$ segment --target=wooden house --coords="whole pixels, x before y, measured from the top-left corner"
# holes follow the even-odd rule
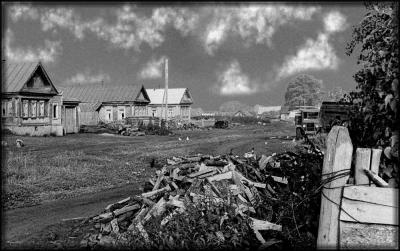
[[[120,85],[89,84],[85,85],[70,86],[62,88],[64,97],[67,99],[76,99],[80,101],[80,112],[79,121],[81,125],[95,125],[101,122],[108,123],[117,121],[120,122],[125,122],[126,117],[137,117],[148,116],[147,106],[150,102],[149,96],[147,94],[146,90],[143,86],[131,85]]]
[[[168,88],[168,118],[185,123],[190,122],[191,116],[191,105],[193,104],[193,100],[188,88]],[[160,117],[164,118],[163,110],[163,101],[165,89],[146,89],[150,99],[150,102],[148,106],[148,112],[149,116],[154,117]]]
[[[2,123],[3,129],[8,129],[18,135],[26,135],[37,136],[50,135],[63,136],[63,127],[61,119],[61,109],[63,102],[62,94],[56,88],[43,66],[40,62],[30,63],[14,63],[2,61],[3,71],[2,94],[1,96],[2,104]]]

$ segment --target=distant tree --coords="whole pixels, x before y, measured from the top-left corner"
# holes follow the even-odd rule
[[[323,101],[339,101],[344,98],[344,97],[346,93],[343,89],[344,88],[338,87],[334,87],[333,89],[325,93],[327,94],[323,96]]]
[[[321,103],[324,93],[322,90],[322,80],[317,79],[313,76],[306,74],[301,74],[291,80],[288,85],[285,95],[285,106],[287,106],[291,109],[299,105],[308,105],[312,106],[318,105]]]
[[[253,111],[253,108],[250,106],[246,104],[240,102],[240,101],[235,100],[233,101],[229,101],[224,103],[219,107],[219,111],[224,112],[235,112],[240,110],[245,111]]]

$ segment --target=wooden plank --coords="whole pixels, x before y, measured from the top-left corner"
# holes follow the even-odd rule
[[[355,184],[358,185],[367,185],[371,182],[370,181],[368,177],[364,171],[364,169],[368,169],[368,171],[370,167],[371,153],[371,149],[369,148],[357,148],[356,150],[355,171]]]
[[[214,172],[215,168],[207,167],[207,168],[201,171],[194,173],[189,174],[188,177],[192,178],[205,174],[212,172]]]
[[[232,171],[230,171],[225,173],[224,173],[209,177],[207,177],[208,181],[217,181],[227,179],[232,179]]]
[[[372,157],[370,165],[370,171],[374,172],[375,173],[379,173],[379,167],[380,161],[382,150],[380,149],[372,149]],[[370,181],[370,186],[375,186],[375,184],[372,184],[374,183]]]
[[[341,189],[324,189],[322,190],[320,215],[317,242],[317,249],[338,248],[339,224],[339,210],[338,205],[340,205],[341,195]],[[325,153],[322,173],[324,178],[328,178],[332,176],[334,172],[350,169],[352,159],[353,147],[347,128],[340,126],[334,126],[329,133],[326,143],[327,148]],[[344,186],[349,176],[345,176],[332,181],[324,186],[328,188]],[[337,205],[333,204],[332,201],[337,204]]]
[[[133,205],[122,207],[124,208],[118,209],[113,212],[115,216],[117,216],[125,213],[128,212],[139,209],[140,207],[141,206],[137,204],[133,204]]]
[[[206,173],[202,175],[198,175],[200,176],[196,177],[200,179],[205,178],[211,176],[212,176],[218,173],[216,170],[211,171],[213,172]]]
[[[357,222],[372,224],[371,223],[377,224],[398,225],[398,207],[387,206],[366,202],[350,200],[343,197],[341,206],[342,210],[340,214],[340,221]]]
[[[343,198],[351,200],[355,200],[373,203],[380,204],[393,207],[398,207],[399,199],[399,190],[392,188],[369,187],[361,186],[350,186],[344,188],[343,193]]]
[[[340,222],[340,249],[382,249],[389,249],[398,250],[399,246],[398,236],[398,226],[393,226],[373,224],[362,224],[350,222]]]
[[[245,177],[240,173],[236,171],[231,171],[234,172],[238,175],[238,178],[239,176],[240,180],[244,180],[248,183],[250,184],[248,185],[252,185],[259,188],[266,188],[267,185],[262,183],[255,182],[250,180]]]

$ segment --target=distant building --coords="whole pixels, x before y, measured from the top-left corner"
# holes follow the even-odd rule
[[[255,107],[255,111],[257,115],[259,115],[267,113],[275,114],[275,113],[279,114],[282,107],[280,106],[266,106],[256,105]]]
[[[180,121],[185,123],[190,122],[191,116],[191,105],[193,104],[193,100],[188,88],[168,88],[168,118],[173,120]],[[149,116],[156,117],[160,117],[164,118],[163,108],[164,102],[163,101],[165,89],[146,89],[148,95],[150,100],[148,107],[148,112]]]
[[[147,105],[151,102],[144,87],[135,85],[120,85],[88,84],[84,85],[71,86],[62,88],[64,95],[67,99],[77,99],[81,101],[80,123],[83,125],[96,125],[101,121],[107,123],[117,121],[123,122],[128,117],[148,117]]]
[[[36,136],[51,135],[62,136],[64,132],[62,122],[63,106],[63,96],[55,86],[43,66],[40,62],[30,63],[12,63],[3,61],[3,65],[2,102],[2,123],[3,129],[8,129],[18,135],[27,135]],[[74,104],[70,104],[68,107],[76,108],[77,99]]]
[[[255,114],[249,111],[246,111],[240,110],[233,114],[234,117],[251,117],[255,116]]]

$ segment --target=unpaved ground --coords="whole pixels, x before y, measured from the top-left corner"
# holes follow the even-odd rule
[[[134,147],[137,151],[158,157],[186,155],[199,153],[216,155],[229,153],[231,150],[234,154],[241,155],[254,147],[256,153],[269,155],[275,152],[290,150],[291,142],[278,139],[270,139],[271,136],[294,135],[293,126],[285,123],[278,123],[262,127],[239,127],[231,129],[216,129],[208,131],[178,131],[172,136],[146,136],[140,137],[106,136],[87,134],[70,135],[60,138],[42,138],[22,137],[27,146],[21,151],[33,151],[48,156],[55,152],[80,149],[96,153],[105,154],[111,149],[115,150],[121,147]],[[72,247],[78,245],[80,238],[69,236],[73,223],[61,223],[62,219],[98,214],[108,204],[135,194],[140,193],[142,184],[154,170],[154,169],[139,175],[137,183],[125,185],[115,188],[78,195],[66,199],[46,202],[40,205],[9,210],[3,213],[3,237],[2,246],[6,248],[36,247],[51,247],[52,241],[64,238],[72,238]],[[14,141],[14,136],[9,138],[10,142]],[[178,142],[178,136],[185,140]],[[190,141],[185,141],[188,136]]]

